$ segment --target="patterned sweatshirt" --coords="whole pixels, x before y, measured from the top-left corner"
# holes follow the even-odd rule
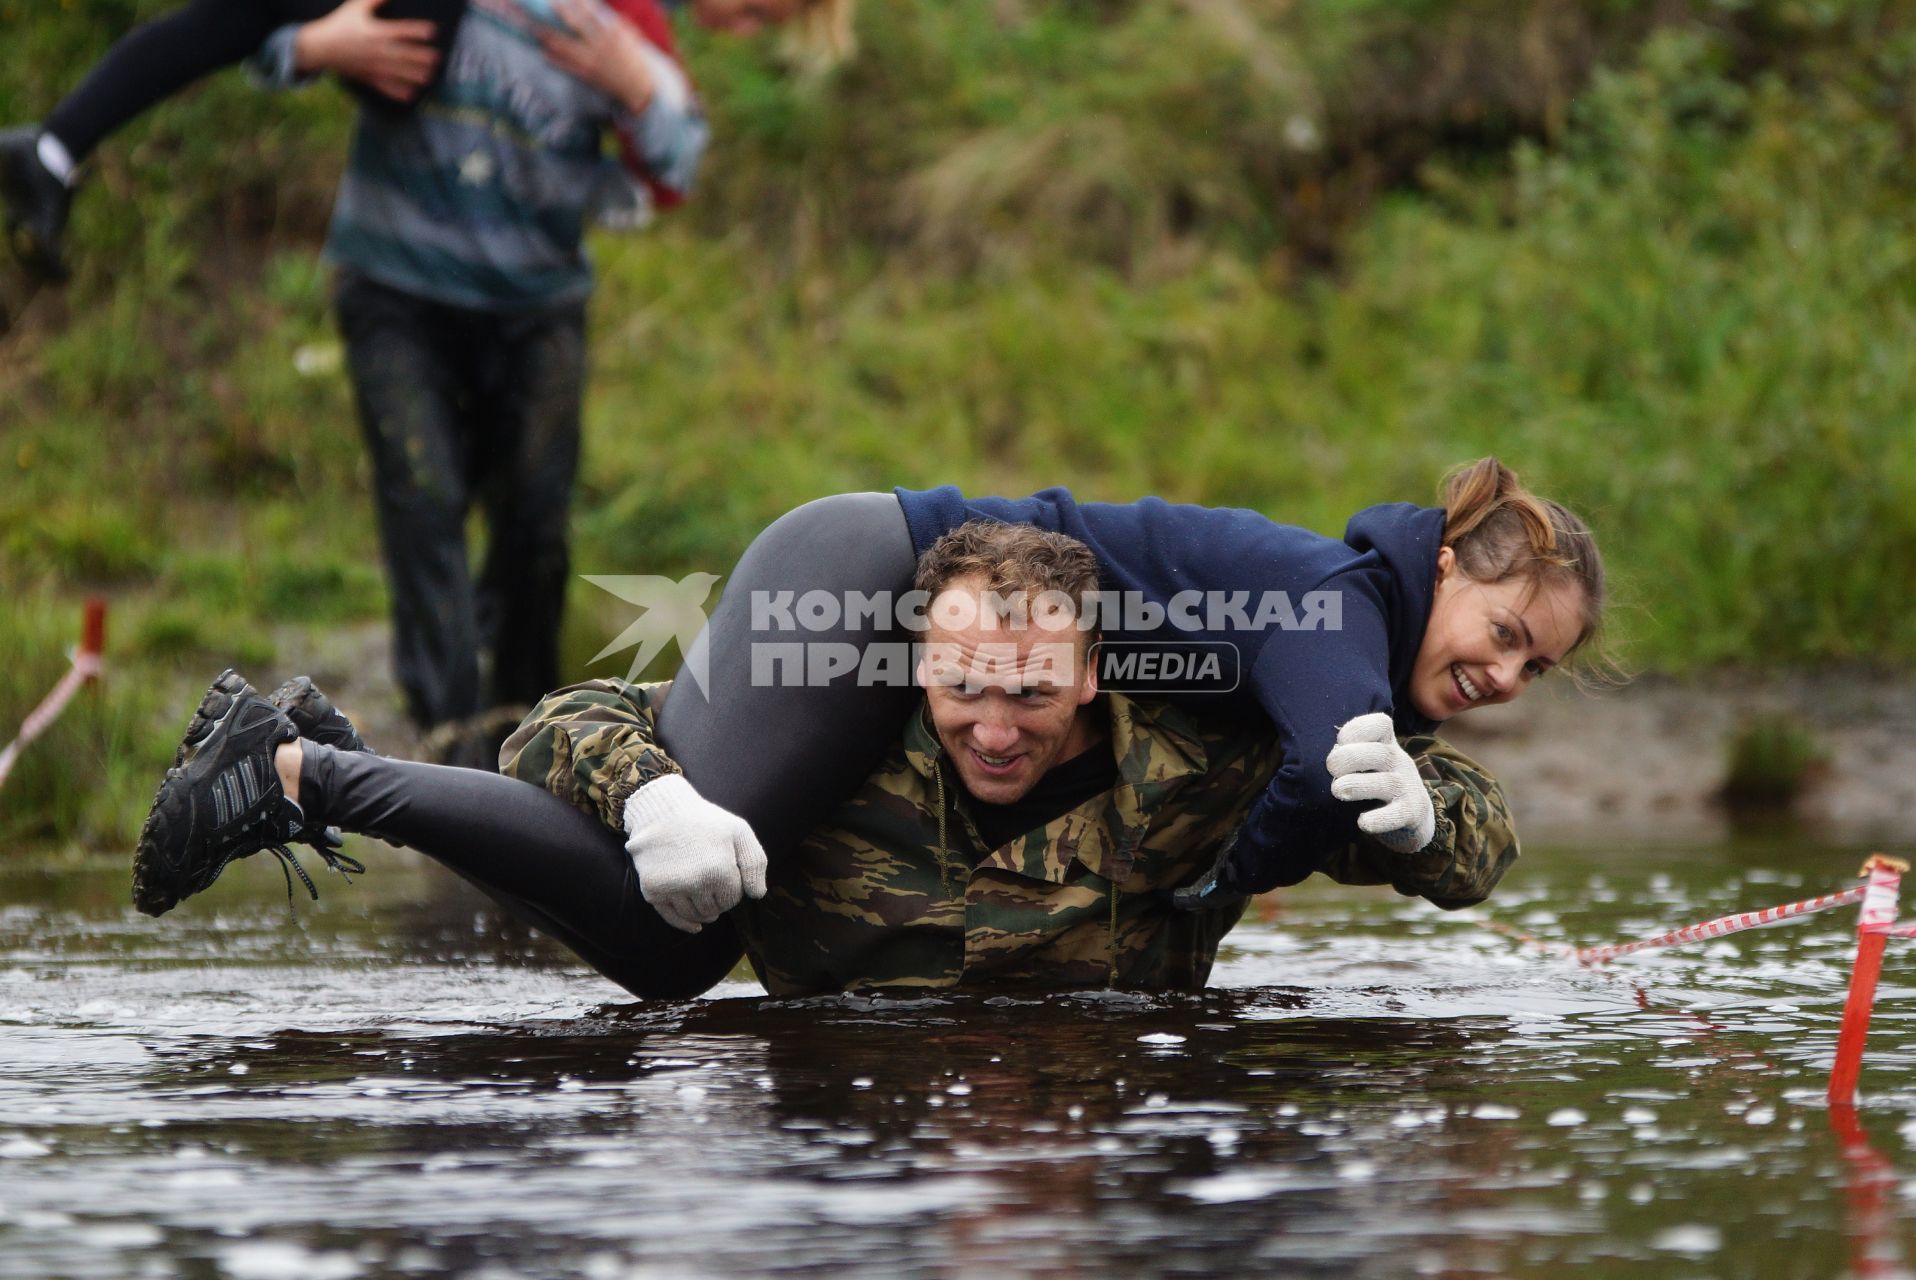
[[[326,248],[328,261],[414,296],[478,310],[510,310],[577,302],[592,291],[591,268],[582,243],[585,221],[610,165],[601,148],[605,130],[615,133],[624,167],[661,208],[677,202],[688,189],[708,138],[704,119],[672,51],[669,29],[653,0],[615,0],[606,6],[644,34],[657,89],[645,112],[634,114],[603,92],[562,72],[547,60],[536,37],[547,8],[537,0],[471,0],[438,84],[410,112],[360,111],[348,165],[338,193]],[[294,25],[276,31],[256,57],[255,68],[269,85],[294,84]]]

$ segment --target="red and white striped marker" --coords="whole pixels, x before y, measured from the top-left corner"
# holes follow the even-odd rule
[[[1834,1106],[1854,1106],[1857,1101],[1861,1064],[1887,939],[1895,928],[1901,877],[1910,867],[1905,861],[1876,853],[1865,863],[1861,873],[1868,877],[1858,922],[1858,949],[1845,1006],[1827,1100]]]
[[[1649,949],[1711,939],[1754,928],[1785,923],[1806,915],[1860,902],[1857,957],[1853,968],[1827,1098],[1834,1108],[1856,1106],[1858,1079],[1887,939],[1916,937],[1916,924],[1896,924],[1901,877],[1910,869],[1907,861],[1874,853],[1859,873],[1867,883],[1828,895],[1751,912],[1735,914],[1631,942],[1581,948],[1536,937],[1518,929],[1495,922],[1477,921],[1478,926],[1508,936],[1526,945],[1561,954],[1590,966]]]
[[[0,751],[0,786],[4,784],[24,747],[41,735],[58,717],[79,688],[97,678],[101,672],[105,622],[105,602],[93,597],[85,605],[80,646],[71,655],[71,668],[25,719],[16,738]]]
[[[1835,893],[1752,912],[1740,913],[1688,926],[1663,934],[1630,942],[1573,949],[1576,960],[1587,965],[1601,964],[1618,957],[1649,949],[1717,938],[1750,929],[1785,923],[1802,916],[1847,905],[1865,899],[1865,886],[1857,886]]]

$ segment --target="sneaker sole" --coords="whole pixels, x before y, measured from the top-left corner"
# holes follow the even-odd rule
[[[170,770],[158,789],[140,836],[134,859],[132,896],[136,909],[149,916],[158,917],[179,903],[182,897],[173,885],[177,877],[165,867],[159,851],[165,843],[163,838],[176,820],[183,794],[176,784],[180,778],[178,770]]]
[[[159,917],[183,899],[175,887],[178,871],[167,866],[161,854],[164,834],[173,823],[191,817],[191,804],[186,802],[184,815],[179,812],[186,797],[183,772],[187,763],[238,699],[253,692],[251,685],[230,668],[220,674],[209,687],[189,721],[171,766],[160,784],[139,838],[134,859],[133,897],[136,908],[150,916]]]
[[[192,716],[175,754],[172,768],[177,769],[184,764],[189,753],[202,744],[215,725],[230,709],[236,698],[256,692],[250,684],[234,670],[229,668],[221,673],[209,687]]]
[[[50,249],[14,210],[33,202],[31,184],[19,173],[10,156],[0,160],[0,203],[5,205],[4,227],[7,244],[20,265],[44,284],[63,285],[70,279],[71,272],[62,255],[55,249]]]

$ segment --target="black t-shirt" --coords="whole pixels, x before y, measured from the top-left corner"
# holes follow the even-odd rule
[[[1027,795],[1009,804],[988,804],[970,798],[969,805],[974,822],[986,848],[994,851],[1008,842],[1046,824],[1115,786],[1119,776],[1110,741],[1103,740],[1046,772]]]

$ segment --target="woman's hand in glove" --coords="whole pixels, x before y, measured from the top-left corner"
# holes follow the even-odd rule
[[[1435,815],[1431,796],[1413,758],[1398,744],[1390,715],[1376,712],[1356,717],[1342,727],[1326,762],[1332,778],[1332,794],[1341,801],[1382,802],[1359,813],[1358,827],[1395,852],[1409,854],[1425,847],[1435,835]]]

